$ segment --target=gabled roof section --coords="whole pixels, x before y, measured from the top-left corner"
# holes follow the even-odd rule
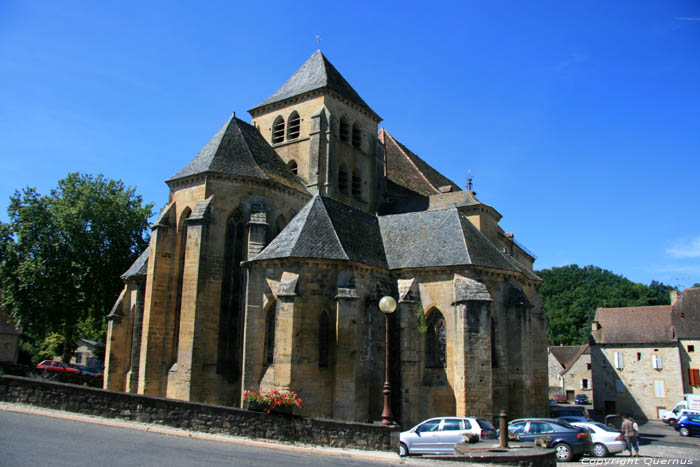
[[[458,185],[440,173],[394,138],[383,127],[379,133],[378,137],[385,147],[386,166],[387,178],[391,181],[423,196],[427,196],[441,193],[441,188],[450,187],[449,191],[461,191]]]
[[[588,344],[585,345],[573,346],[550,346],[549,350],[552,355],[562,366],[566,370],[568,370],[582,354],[590,354],[590,348]]]
[[[147,270],[148,260],[150,249],[150,244],[144,250],[138,258],[132,264],[126,272],[121,275],[121,279],[125,280],[129,278],[137,276],[141,276],[145,277],[147,274]]]
[[[371,109],[323,54],[319,49],[294,74],[279,90],[261,104],[250,110],[251,113],[259,108],[313,91],[326,88],[333,91],[342,97],[368,111],[378,122],[382,119]]]
[[[664,305],[660,306],[652,306],[617,308],[597,308],[594,320],[600,328],[591,332],[592,339],[597,344],[646,344],[669,343],[675,342],[674,330],[671,321],[671,305]]]
[[[672,307],[672,323],[676,332],[676,336],[680,339],[700,339],[700,288],[691,288],[684,290]]]
[[[350,261],[386,269],[387,265],[378,223],[376,217],[332,199],[316,195],[292,220],[268,246],[251,261],[271,259],[298,258],[312,258]]]
[[[243,176],[275,181],[295,190],[307,193],[306,188],[299,178],[290,171],[282,160],[273,149],[253,126],[237,118],[233,115],[217,132],[207,144],[187,166],[172,177],[167,182],[198,174],[215,173],[238,176]]]
[[[474,265],[509,271],[520,272],[469,220],[454,207],[448,209],[383,216],[379,217],[379,222],[388,264],[390,269],[395,269],[448,266]]]

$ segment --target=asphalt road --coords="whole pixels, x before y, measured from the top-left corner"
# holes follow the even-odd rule
[[[299,449],[295,450],[198,439],[56,418],[33,414],[9,412],[0,410],[0,467],[52,466],[71,466],[88,465],[109,467],[138,466],[198,467],[217,466],[278,466],[289,467],[319,465],[354,466],[388,465],[384,462],[330,455]]]

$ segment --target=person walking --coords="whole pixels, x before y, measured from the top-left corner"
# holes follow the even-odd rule
[[[621,427],[622,434],[626,442],[630,457],[639,455],[639,446],[637,438],[638,434],[638,426],[636,431],[635,428],[636,423],[635,423],[633,418],[629,416],[625,417]]]

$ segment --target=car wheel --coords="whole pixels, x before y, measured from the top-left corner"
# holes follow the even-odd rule
[[[608,450],[605,445],[604,445],[600,443],[596,443],[593,447],[593,453],[595,457],[605,457],[609,454]]]
[[[399,455],[402,457],[407,456],[408,454],[408,449],[404,443],[400,443],[399,451]]]
[[[679,429],[679,433],[682,434],[680,435],[686,437],[690,435],[688,428],[684,427],[683,427]]]
[[[570,462],[573,458],[573,453],[569,445],[565,443],[559,443],[554,446],[554,448],[556,455],[557,461],[562,462]]]

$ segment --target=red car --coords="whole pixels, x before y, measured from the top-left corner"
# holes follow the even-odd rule
[[[568,401],[567,396],[562,394],[560,394],[554,396],[554,400],[558,403],[567,403]]]
[[[36,370],[39,371],[50,372],[79,374],[80,371],[74,368],[72,368],[66,364],[60,361],[54,360],[45,360],[36,365]]]

